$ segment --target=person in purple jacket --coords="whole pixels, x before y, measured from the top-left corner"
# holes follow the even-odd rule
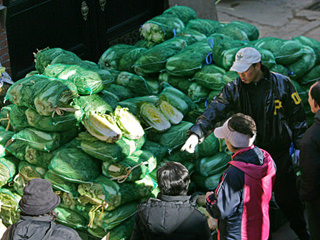
[[[254,121],[250,116],[239,113],[229,118],[222,126],[215,129],[214,133],[217,138],[224,139],[228,148],[233,154],[228,168],[222,175],[218,186],[214,192],[207,192],[206,197],[207,210],[212,217],[216,218],[218,223],[217,227],[218,235],[218,239],[229,240],[233,239],[242,240],[267,240],[269,237],[270,226],[269,215],[269,204],[272,194],[272,188],[275,177],[276,171],[275,165],[269,153],[253,145],[256,135],[256,125]]]

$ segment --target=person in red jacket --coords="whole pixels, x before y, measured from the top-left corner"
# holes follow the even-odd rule
[[[231,240],[231,239],[244,240],[267,240],[269,237],[270,226],[269,215],[269,204],[272,194],[272,188],[276,172],[275,165],[269,153],[253,145],[256,135],[256,126],[254,121],[250,116],[239,113],[229,118],[222,126],[215,129],[214,133],[217,138],[224,139],[228,148],[233,154],[227,170],[223,173],[218,186],[214,192],[207,192],[206,197],[207,210],[211,216],[217,219],[218,239]]]

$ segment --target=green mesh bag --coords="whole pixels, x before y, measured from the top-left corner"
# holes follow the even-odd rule
[[[9,121],[9,114],[11,110],[14,105],[15,104],[10,104],[5,106],[0,109],[0,126],[1,126],[6,129],[10,131],[12,131],[14,130],[12,126]]]
[[[198,41],[200,41],[206,38],[207,36],[204,34],[194,29],[189,28],[185,28],[179,33],[178,37],[183,38],[185,39],[188,44],[189,45],[190,45]]]
[[[7,143],[11,138],[14,134],[14,132],[10,131],[8,131],[2,127],[0,125],[0,157],[2,157],[6,155],[5,148]]]
[[[18,221],[19,217],[20,217],[20,213],[19,209],[18,204],[21,198],[20,196],[11,189],[7,189],[4,188],[0,189],[0,198],[1,212],[0,217],[2,221],[3,224],[8,227],[8,226],[13,224]]]
[[[300,59],[299,59],[295,62],[289,65],[287,65],[288,69],[293,73],[291,75],[290,73],[290,78],[294,79],[295,80],[300,81],[301,78],[315,66],[316,60],[316,55],[314,51],[311,47],[305,46],[302,48],[303,53]]]
[[[114,210],[113,211],[103,212],[100,210],[96,210],[96,212],[94,207],[93,207],[89,214],[91,219],[94,223],[105,231],[109,231],[113,229],[117,226],[120,225],[126,220],[135,215],[137,208],[138,203],[134,202],[133,203],[129,203],[121,206]]]
[[[130,183],[122,183],[120,184],[115,181],[113,181],[106,177],[101,175],[95,179],[93,183],[89,183],[79,184],[78,191],[80,195],[79,199],[82,204],[90,203],[101,207],[108,211],[111,211],[117,208],[121,205],[144,198],[149,196],[153,187],[153,186],[138,181]]]
[[[301,78],[299,82],[303,85],[309,85],[309,86],[317,81],[319,81],[320,79],[320,74],[319,76],[320,69],[320,65],[317,65],[314,67],[307,73],[303,76]]]
[[[197,160],[195,164],[197,173],[201,174],[202,176],[206,177],[220,173],[226,169],[230,160],[231,160],[230,155],[227,155],[229,154],[223,152],[219,152],[210,157],[208,156]]]
[[[141,39],[137,41],[134,45],[135,47],[140,48],[145,48],[149,49],[157,45],[157,43],[148,41],[149,40],[143,39]]]
[[[14,177],[17,172],[17,168],[19,160],[11,156],[6,156],[8,157],[0,157],[0,188],[2,187],[13,180]]]
[[[212,156],[221,151],[221,147],[220,140],[215,137],[214,132],[207,137],[205,139],[201,144],[198,144],[195,150],[195,154],[197,159],[204,158],[202,157]]]
[[[51,152],[41,151],[33,148],[27,145],[26,145],[24,158],[21,160],[24,160],[30,163],[31,164],[39,166],[44,168],[48,168],[48,166],[51,160],[54,156],[55,152]]]
[[[81,60],[77,55],[72,52],[58,48],[46,48],[39,51],[35,54],[35,66],[36,70],[40,73],[42,73],[47,66],[51,64],[52,64],[53,61],[57,63],[74,64],[80,63],[82,61]]]
[[[113,108],[111,109],[115,109],[118,104],[118,103],[120,100],[120,98],[116,95],[113,93],[107,90],[102,90],[98,95],[107,103]]]
[[[136,47],[131,45],[125,44],[117,44],[108,48],[101,56],[98,62],[98,63],[100,67],[105,69],[110,67],[115,69],[119,69],[120,62],[123,55],[136,48]]]
[[[136,115],[137,113],[137,109],[140,102],[148,102],[153,104],[154,103],[160,99],[156,96],[152,95],[149,96],[135,97],[127,99],[123,101],[120,101],[119,104],[121,107],[126,108],[133,114]]]
[[[233,21],[228,24],[228,25],[237,27],[238,28],[245,32],[249,40],[249,41],[253,41],[258,39],[259,37],[259,31],[257,27],[253,25],[246,22],[240,21]]]
[[[192,77],[192,80],[196,82],[196,83],[205,87],[212,90],[222,89],[222,87],[227,83],[223,81],[222,77],[223,75],[226,71],[223,69],[215,65],[211,64],[205,66],[198,72]]]
[[[43,116],[39,114],[34,110],[30,108],[29,108],[24,111],[25,115],[28,125],[37,129],[49,132],[57,132],[68,131],[69,129],[76,128],[77,126],[78,120],[73,112],[65,112],[61,115],[47,116]]]
[[[161,162],[166,155],[167,155],[168,151],[167,152],[167,147],[163,146],[160,144],[156,142],[149,140],[147,140],[144,145],[143,144],[142,150],[145,150],[150,152],[154,155],[157,160],[157,162]]]
[[[117,69],[121,71],[125,71],[129,72],[134,73],[134,69],[133,67],[135,63],[140,57],[144,55],[144,53],[148,50],[145,48],[137,48],[139,47],[132,49],[123,54],[119,62],[119,65]]]
[[[15,131],[18,131],[31,126],[28,124],[27,118],[25,113],[27,109],[26,107],[15,105],[13,105],[9,113],[9,115],[10,123]]]
[[[265,37],[267,38],[262,38],[256,41],[255,40],[254,46],[257,47],[261,48],[266,49],[272,52],[274,56],[277,63],[278,64],[287,65],[292,64],[295,62],[302,56],[303,52],[302,46],[299,42],[290,40],[284,40],[279,38],[269,37]]]
[[[168,102],[161,99],[159,101],[155,103],[156,106],[170,122],[170,123],[174,125],[179,124],[182,120],[184,116],[181,112]]]
[[[58,150],[53,158],[50,163],[49,168],[51,170],[60,177],[68,181],[77,183],[86,182],[92,181],[94,179],[100,174],[101,164],[98,160],[93,158],[79,149],[75,147],[67,147]]]
[[[282,74],[282,75],[289,76],[289,72],[288,71],[284,66],[280,64],[277,64],[271,68],[270,67],[270,71],[271,71]]]
[[[72,210],[67,208],[61,207],[57,207],[54,211],[58,213],[58,216],[56,221],[62,224],[72,228],[74,229],[85,230],[87,227],[88,222],[87,219],[86,219],[75,211]]]
[[[53,189],[67,193],[71,193],[73,196],[77,197],[78,195],[77,189],[78,185],[79,184],[67,181],[56,174],[51,170],[49,170],[45,173],[44,178],[50,181],[52,185]]]
[[[83,133],[80,133],[78,138],[81,142],[81,148],[84,152],[97,159],[104,161],[113,161],[115,162],[123,160],[125,157],[130,155],[137,150],[141,149],[145,141],[145,137],[142,137],[136,140],[130,139],[123,137],[119,140],[113,143],[107,143],[99,140],[84,131]]]
[[[218,33],[225,35],[235,40],[248,41],[249,41],[249,38],[247,34],[244,30],[243,26],[239,26],[238,24],[234,24],[228,23],[230,24],[225,24],[222,28],[218,29],[217,32]]]
[[[185,26],[183,22],[177,17],[174,16],[174,15],[164,14],[163,15],[159,15],[151,19],[144,23],[140,29],[140,33],[143,38],[149,41],[157,43],[160,43],[173,37],[174,37],[174,34],[179,34],[181,31]]]
[[[172,15],[177,17],[186,25],[190,20],[198,18],[197,17],[196,13],[192,8],[185,6],[180,6],[176,5],[178,6],[174,6],[167,9],[162,13],[165,15]]]
[[[193,100],[195,102],[199,102],[205,99],[206,99],[210,92],[210,89],[207,88],[202,85],[198,84],[195,82],[191,84],[188,89],[188,95],[192,101]]]
[[[206,62],[206,58],[208,54],[212,51],[210,46],[207,42],[207,38],[203,40],[195,43],[187,47],[180,52],[173,56],[168,59],[166,65],[166,71],[170,74],[176,76],[191,76],[197,71],[202,68],[203,64]]]
[[[140,96],[151,95],[153,91],[152,92],[152,88],[145,79],[144,77],[128,72],[124,72],[123,70],[118,76],[116,80],[116,83],[119,85],[129,88],[136,96]]]
[[[104,89],[109,92],[110,92],[118,97],[120,102],[121,101],[126,99],[133,98],[135,96],[133,92],[129,89],[123,86],[116,84],[112,84],[108,87]]]
[[[156,167],[157,161],[155,157],[151,152],[144,150],[138,150],[134,152],[134,153],[123,160],[115,163],[111,161],[104,161],[102,165],[102,173],[113,180],[117,180],[120,183],[125,182],[131,182],[142,179]]]
[[[159,74],[158,80],[161,82],[165,82],[178,89],[186,95],[189,87],[192,83],[192,81],[190,77],[183,77],[173,76],[167,73],[167,72],[163,72]]]
[[[110,85],[114,80],[113,75],[109,71],[102,69],[88,69],[85,67],[77,65],[54,64],[47,67],[43,73],[44,75],[61,79],[67,80],[75,85],[77,90],[79,94],[84,95],[89,95],[97,93],[103,90],[104,87]]]
[[[299,36],[294,38],[291,40],[299,42],[300,44],[305,45],[310,47],[314,50],[317,57],[317,59],[316,63],[319,63],[320,61],[320,42],[314,39],[304,36]]]
[[[210,177],[205,177],[199,174],[193,174],[192,177],[192,182],[194,182],[198,188],[199,189],[205,191],[211,191],[215,190],[218,186],[219,182],[219,180],[223,172],[223,171],[220,173],[218,173],[214,175],[208,176]]]
[[[179,52],[183,49],[189,45],[185,38],[181,37],[176,37],[166,41],[153,47],[148,50],[137,60],[133,66],[136,73],[140,75],[144,75],[153,73],[157,73],[165,69],[165,65],[167,60],[172,56],[173,56]]]
[[[209,19],[203,19],[197,18],[199,19],[194,19],[190,20],[186,26],[186,29],[192,29],[204,34],[207,36],[208,36],[218,31],[223,25],[218,21],[213,20]]]
[[[222,79],[223,77],[223,81],[227,82],[227,83],[232,81],[238,78],[239,76],[237,72],[232,71],[228,71],[223,75]]]

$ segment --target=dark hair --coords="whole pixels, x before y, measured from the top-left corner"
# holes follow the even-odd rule
[[[239,113],[232,115],[232,116],[228,123],[228,127],[230,131],[235,131],[249,136],[252,137],[256,134],[257,131],[255,122],[250,116],[240,113]]]
[[[311,98],[315,100],[315,101],[320,107],[320,81],[317,81],[311,89],[310,92]]]
[[[167,162],[161,167],[157,170],[157,182],[161,193],[165,195],[169,195],[173,196],[180,195],[187,195],[188,189],[190,182],[190,178],[189,173],[186,167],[180,163],[178,162]]]

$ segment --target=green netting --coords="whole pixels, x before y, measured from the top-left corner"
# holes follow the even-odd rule
[[[170,8],[165,10],[163,13],[165,15],[172,15],[177,17],[186,25],[190,20],[198,18],[196,13],[192,8],[185,6],[177,6],[179,5],[171,7]]]
[[[201,19],[200,18],[196,19],[190,20],[186,26],[186,29],[190,29],[195,30],[207,36],[216,32],[224,25],[217,21],[209,19]]]
[[[207,88],[202,85],[198,84],[195,82],[191,84],[188,89],[188,95],[194,102],[198,102],[203,100],[206,99],[211,90]]]
[[[115,109],[118,104],[118,103],[120,100],[120,98],[115,94],[107,90],[102,90],[99,94],[100,97],[107,103],[113,108],[111,109]]]
[[[61,202],[59,206],[69,209],[76,212],[89,221],[89,216],[88,214],[92,206],[91,204],[82,205],[78,200],[79,193],[74,194],[66,192],[60,191],[56,191],[56,195],[57,193],[60,197],[61,198]]]
[[[21,198],[20,196],[11,189],[7,189],[3,188],[4,189],[0,189],[0,198],[1,212],[0,217],[2,221],[3,224],[8,227],[10,225],[14,224],[19,219],[20,215],[18,204]]]
[[[98,62],[99,66],[102,68],[109,68],[109,67],[117,69],[119,68],[120,61],[123,55],[136,48],[136,47],[131,45],[125,44],[117,44],[108,48],[101,56]]]
[[[159,74],[158,80],[161,82],[166,82],[175,88],[179,89],[181,91],[186,94],[187,94],[187,91],[192,82],[192,80],[188,77],[183,77],[173,76],[167,73],[167,72],[163,72]]]
[[[43,73],[44,75],[61,79],[67,80],[75,85],[77,90],[79,94],[84,95],[89,95],[97,93],[103,90],[107,86],[111,84],[114,80],[113,76],[108,70],[100,69],[89,69],[86,67],[76,65],[54,64],[47,67]]]
[[[121,101],[127,99],[132,98],[134,97],[134,93],[129,89],[123,86],[116,84],[112,84],[107,88],[104,89],[112,93],[118,97],[120,102]]]
[[[25,151],[24,160],[30,163],[31,164],[46,168],[48,168],[48,166],[51,160],[54,156],[55,152],[48,152],[40,151],[28,146],[26,146]]]
[[[145,141],[145,137],[141,137],[140,139],[134,140],[123,137],[115,143],[108,143],[100,141],[86,132],[82,132],[84,133],[80,133],[78,139],[81,140],[81,149],[88,154],[93,157],[99,159],[103,161],[107,160],[117,161],[122,161],[125,157],[130,155],[137,150],[141,149]]]
[[[68,181],[73,182],[87,182],[91,181],[97,177],[100,173],[101,166],[101,162],[85,153],[80,149],[75,147],[69,147],[63,148],[58,150],[53,158],[50,163],[49,168],[51,170],[62,178]]]
[[[294,41],[296,41],[302,44],[310,47],[314,50],[317,57],[317,61],[315,62],[319,63],[320,61],[320,42],[314,39],[304,36],[299,36],[292,39]]]
[[[163,146],[160,144],[156,142],[149,140],[147,140],[144,145],[143,144],[142,150],[150,151],[156,158],[158,163],[162,161],[165,156],[167,155],[168,151],[167,152],[167,147]]]
[[[199,174],[193,174],[192,177],[192,182],[194,182],[198,188],[203,190],[204,191],[212,191],[217,188],[218,184],[219,184],[219,180],[223,172],[222,170],[222,172],[208,177],[205,177]]]
[[[9,115],[10,123],[15,131],[18,131],[23,129],[24,128],[30,127],[25,113],[27,109],[26,107],[15,105],[13,105],[9,113]]]
[[[298,81],[309,71],[315,66],[316,60],[316,55],[314,51],[311,47],[305,46],[302,49],[303,53],[301,57],[295,62],[289,65],[287,65],[288,69],[293,73],[291,74],[290,75],[290,79],[291,78]]]
[[[52,151],[54,150],[73,139],[77,134],[77,129],[71,129],[68,131],[57,133],[59,132],[46,132],[39,130],[31,128],[26,128],[16,133],[12,136],[12,142],[17,142],[21,145],[27,144],[29,146],[37,150],[44,151]],[[14,143],[12,143],[8,146],[11,147],[9,146]]]
[[[14,134],[14,132],[10,131],[8,131],[2,127],[0,125],[0,157],[2,157],[6,155],[5,148],[6,144],[11,138]]]
[[[78,191],[80,195],[79,201],[84,204],[89,202],[90,203],[101,207],[108,211],[111,211],[126,203],[127,203],[145,198],[149,196],[152,190],[152,186],[139,182],[127,183],[122,183],[120,184],[115,181],[113,181],[106,177],[101,175],[95,179],[93,183],[89,183],[79,184]]]
[[[143,75],[153,73],[157,73],[165,69],[165,65],[167,60],[168,59],[176,54],[189,45],[183,37],[176,37],[169,40],[155,46],[155,47],[151,48],[144,53],[135,63],[133,67],[136,73]]]
[[[135,43],[134,46],[138,48],[146,48],[148,49],[153,47],[157,45],[157,43],[148,41],[149,40],[141,39]]]
[[[243,27],[238,25],[239,24],[232,24],[230,23],[223,26],[223,27],[217,30],[217,33],[219,33],[227,36],[235,40],[248,41],[249,39],[247,34]]]
[[[154,103],[160,99],[156,96],[150,95],[151,96],[147,96],[139,97],[129,98],[123,101],[119,102],[119,105],[125,108],[128,108],[129,110],[132,114],[136,114],[137,112],[137,108],[139,103],[142,102],[147,102]]]
[[[211,156],[215,154],[220,150],[221,152],[220,145],[220,141],[215,137],[214,132],[207,137],[205,139],[201,144],[197,145],[196,149],[195,150],[195,154],[198,160],[199,159],[207,156]]]
[[[204,34],[194,29],[189,28],[185,28],[179,33],[178,37],[180,38],[184,38],[188,44],[189,45],[190,45],[198,41],[200,41],[206,38],[207,36]]]
[[[147,81],[146,81],[144,77],[128,72],[124,72],[124,71],[120,73],[117,78],[116,81],[117,84],[125,87],[130,89],[136,96],[143,96],[152,94],[152,90],[151,85],[150,87]]]
[[[282,75],[289,76],[289,72],[288,71],[283,65],[279,64],[276,65],[271,68],[270,67],[270,71],[271,71],[282,74]]]
[[[88,222],[87,219],[86,219],[75,211],[74,211],[70,209],[61,207],[56,207],[55,210],[58,214],[57,220],[56,221],[61,223],[74,229],[85,230],[87,227]]]
[[[149,41],[157,43],[160,43],[173,37],[175,33],[176,34],[179,34],[181,31],[185,26],[183,22],[177,17],[174,16],[174,15],[164,14],[152,18],[144,23],[140,29],[140,33],[143,38]]]
[[[76,64],[81,62],[81,59],[75,54],[69,51],[64,50],[60,48],[47,48],[40,51],[38,51],[35,55],[35,62],[36,60],[35,66],[36,70],[40,73],[42,73],[47,66],[51,64],[55,59],[55,62],[63,63],[68,64]]]
[[[109,231],[113,229],[117,226],[122,224],[122,222],[135,215],[137,208],[138,203],[134,202],[123,205],[112,211],[106,212],[102,212],[101,210],[95,211],[95,207],[93,207],[89,214],[92,219],[94,219],[93,222],[98,226],[104,229],[104,231]]]
[[[102,173],[113,180],[117,180],[120,183],[125,182],[131,182],[142,179],[156,167],[157,161],[154,155],[150,152],[146,150],[137,150],[131,155],[119,162],[114,163],[113,161],[104,161],[102,165]]]
[[[211,64],[203,67],[200,71],[195,74],[192,78],[196,83],[205,87],[212,90],[217,90],[222,89],[222,87],[227,83],[225,82],[224,82],[222,77],[223,75],[226,71],[223,69],[215,65]]]
[[[223,76],[223,81],[228,82],[230,82],[238,78],[239,76],[237,72],[231,71],[227,71]]]
[[[147,76],[145,78],[148,85],[149,85],[151,94],[154,95],[158,94],[161,90],[162,88],[156,76],[155,77],[151,77]]]
[[[297,61],[302,55],[304,51],[303,52],[302,46],[299,42],[290,40],[284,40],[279,38],[269,37],[265,37],[267,38],[262,38],[254,42],[254,46],[261,48],[266,49],[272,52],[274,56],[277,63],[278,64],[286,65],[291,64]]]
[[[154,104],[147,102],[139,102],[137,110],[138,112],[137,117],[138,115],[140,121],[149,129],[156,130],[154,131],[162,132],[167,130],[171,127],[171,123],[170,122],[163,114]]]
[[[9,123],[9,114],[11,110],[14,105],[15,104],[9,104],[9,105],[2,107],[0,111],[0,125],[4,128],[8,130],[12,131],[14,130],[12,126]]]
[[[231,160],[230,155],[224,152],[219,152],[210,157],[208,156],[200,159],[196,161],[195,165],[196,167],[197,173],[202,175],[202,176],[206,177],[220,173],[226,169],[229,162]]]
[[[44,178],[50,181],[54,189],[60,191],[68,193],[70,193],[74,196],[78,196],[78,194],[77,190],[78,184],[71,182],[67,181],[56,174],[51,170],[49,170],[45,173]]]
[[[228,24],[229,25],[234,26],[240,29],[245,32],[249,40],[252,41],[257,40],[259,37],[259,31],[257,27],[251,24],[241,21],[233,21]]]
[[[140,57],[144,55],[144,53],[148,50],[145,48],[135,48],[131,50],[129,50],[123,54],[120,60],[119,65],[117,69],[121,71],[125,71],[129,72],[134,73],[134,69],[133,67],[135,63]]]
[[[52,80],[53,79],[42,75],[35,75],[21,79],[16,82],[9,88],[7,92],[6,99],[9,99],[12,103],[17,105],[20,106],[30,107],[34,108],[34,100],[37,95],[41,93],[42,93],[45,88]]]
[[[22,196],[23,194],[23,190],[25,186],[31,179],[38,178],[43,178],[47,170],[45,168],[33,165],[25,161],[20,161],[18,167],[19,172],[18,175],[15,176],[14,181],[13,187],[18,194]]]
[[[13,180],[13,178],[17,172],[18,160],[19,162],[19,160],[11,156],[7,156],[5,157],[1,157],[0,160],[0,188],[5,185],[9,182]]]
[[[206,60],[207,55],[213,51],[207,42],[207,38],[203,40],[195,43],[187,47],[180,52],[173,56],[168,59],[166,65],[166,70],[169,74],[177,76],[191,76],[197,71],[202,68],[203,64],[207,61]]]
[[[61,115],[47,116],[43,116],[39,114],[34,110],[30,108],[29,108],[24,112],[27,120],[28,125],[37,129],[49,132],[59,132],[66,131],[70,129],[78,127],[77,126],[78,120],[75,115],[74,113],[69,112],[65,112]],[[11,110],[10,115],[13,114]],[[11,122],[11,117],[10,120]]]
[[[129,112],[127,108],[123,108],[119,106],[115,109],[113,116],[116,122],[116,123],[122,132],[123,136],[130,139],[138,139],[142,137],[144,135],[144,131],[140,123],[136,117],[131,113]]]
[[[310,71],[300,78],[299,82],[303,85],[310,85],[320,80],[320,65],[317,65],[310,70]]]

